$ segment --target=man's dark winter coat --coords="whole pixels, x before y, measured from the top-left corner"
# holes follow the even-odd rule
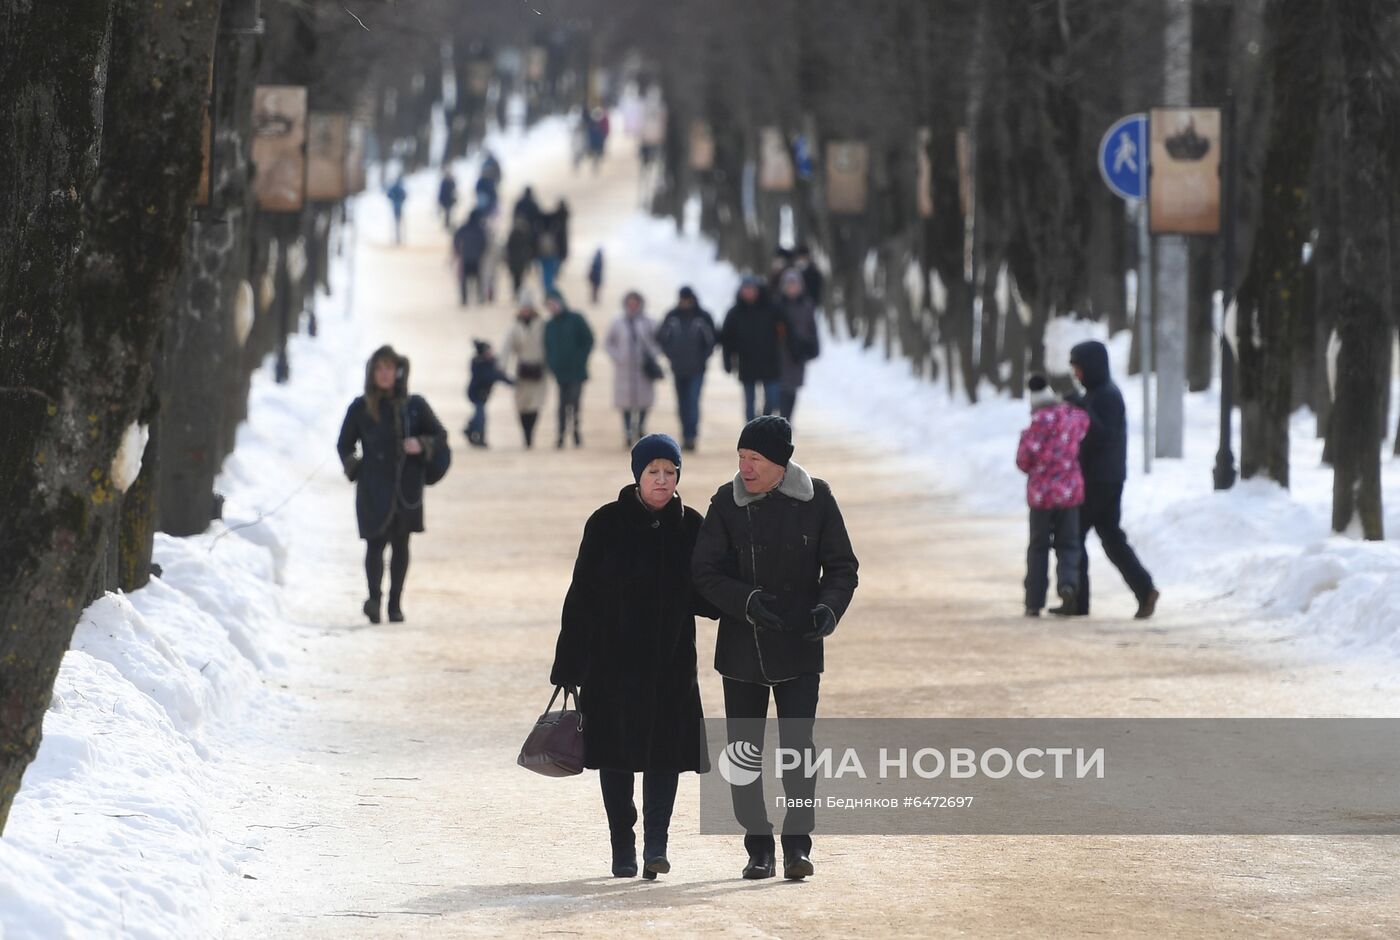
[[[393,397],[378,396],[377,419],[367,403],[367,396],[377,394],[372,383],[372,362],[366,367],[366,394],[356,398],[348,408],[336,446],[347,477],[356,483],[356,512],[360,538],[374,539],[392,531],[424,532],[425,465],[436,449],[448,447],[446,431],[422,396],[406,394],[408,362],[401,358],[400,378]],[[422,455],[407,455],[403,450],[403,439],[416,436],[424,447]],[[362,453],[355,456],[357,442]]]
[[[687,307],[677,306],[667,313],[656,333],[657,342],[669,360],[675,376],[687,378],[703,374],[717,343],[716,331],[712,316],[708,312],[697,306]]]
[[[468,218],[455,232],[453,238],[453,250],[458,259],[468,268],[474,268],[478,266],[485,251],[487,240],[484,222],[479,212],[474,210]]]
[[[696,588],[721,611],[714,666],[721,675],[738,680],[770,684],[823,670],[823,641],[803,637],[814,629],[812,610],[819,605],[828,606],[839,623],[850,602],[858,582],[858,564],[839,508],[826,482],[813,478],[796,463],[789,463],[786,475],[777,489],[760,497],[749,494],[738,476],[715,493],[695,548],[693,567]],[[785,632],[764,631],[749,621],[747,614],[750,597],[763,590],[779,598],[771,608],[786,624]]]
[[[585,718],[585,766],[621,770],[708,771],[708,751],[697,678],[694,616],[717,617],[717,612],[692,588],[691,556],[703,519],[696,510],[684,507],[678,495],[659,513],[642,504],[635,484],[622,489],[617,500],[598,509],[587,522],[563,610],[551,680],[556,685],[579,686],[579,702]]]
[[[761,292],[752,304],[739,297],[725,317],[720,337],[726,372],[734,372],[736,367],[740,380],[744,382],[774,381],[782,377],[779,347],[779,314],[765,292]]]
[[[589,378],[587,366],[589,357],[594,345],[595,337],[587,321],[581,314],[567,308],[556,315],[552,315],[544,326],[545,362],[558,383],[562,384],[586,382]]]
[[[1108,351],[1099,341],[1087,341],[1072,347],[1070,362],[1082,368],[1085,393],[1069,396],[1068,400],[1084,409],[1090,417],[1090,428],[1080,447],[1079,459],[1086,483],[1092,488],[1092,483],[1123,483],[1127,475],[1127,432],[1125,404],[1121,392],[1111,380]]]

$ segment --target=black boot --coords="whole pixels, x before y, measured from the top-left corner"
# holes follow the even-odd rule
[[[401,608],[399,597],[391,594],[388,603],[387,610],[389,621],[396,623],[403,622],[405,618]]]
[[[535,426],[538,418],[538,412],[522,412],[520,418],[524,439],[525,447],[528,449],[533,447],[533,438]]]
[[[634,837],[630,831],[625,834],[614,834],[612,838],[612,873],[614,877],[636,877],[638,873],[638,868]]]
[[[365,602],[362,608],[363,612],[372,624],[379,624],[381,621],[381,600],[379,595],[371,595]]]
[[[763,849],[751,854],[748,863],[742,873],[742,877],[747,880],[760,880],[774,877],[775,871],[775,864],[774,851],[770,849]]]

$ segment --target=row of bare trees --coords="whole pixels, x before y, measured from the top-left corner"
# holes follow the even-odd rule
[[[1185,384],[1195,392],[1211,387],[1218,336],[1212,301],[1217,290],[1237,299],[1242,474],[1289,484],[1289,418],[1301,405],[1311,407],[1335,472],[1334,527],[1382,538],[1380,459],[1387,428],[1397,305],[1391,286],[1400,256],[1400,197],[1394,196],[1400,150],[1400,83],[1395,40],[1400,21],[1394,0],[1310,4],[1276,0],[900,0],[857,6],[835,0],[683,0],[624,13],[615,38],[646,51],[670,111],[663,180],[653,208],[680,221],[689,197],[702,198],[701,224],[734,263],[760,270],[779,239],[779,215],[790,211],[798,240],[817,246],[830,268],[835,308],[852,334],[885,346],[975,400],[982,381],[1019,395],[1027,370],[1043,370],[1046,324],[1063,316],[1105,321],[1112,333],[1132,326],[1125,274],[1144,265],[1124,206],[1097,178],[1097,146],[1106,128],[1121,115],[1169,103],[1229,107],[1237,117],[1226,149],[1237,178],[1234,283],[1223,284],[1221,237],[1192,237],[1180,269],[1158,252],[1163,323],[1177,312],[1185,326]],[[833,141],[860,141],[869,152],[868,195],[861,211],[832,210],[821,163]],[[780,192],[752,192],[768,127],[808,147],[816,165]],[[697,121],[713,136],[713,164],[696,166],[690,139]],[[926,160],[932,201],[920,211],[920,159]]]
[[[39,745],[43,716],[79,613],[101,591],[139,588],[150,578],[153,535],[202,533],[220,512],[214,482],[246,411],[251,373],[275,353],[279,378],[287,376],[286,337],[315,323],[315,307],[346,210],[339,201],[308,201],[297,211],[263,212],[254,201],[254,89],[259,85],[304,85],[312,110],[358,113],[373,129],[380,157],[395,156],[409,169],[425,164],[434,108],[449,108],[450,155],[459,156],[484,133],[487,99],[499,100],[517,83],[538,113],[571,95],[579,24],[543,33],[528,7],[504,14],[500,4],[435,1],[349,7],[320,0],[191,0],[178,4],[99,0],[57,4],[0,0],[0,261],[0,643],[0,828]],[[542,48],[537,68],[469,74],[472,65],[511,45]],[[207,165],[208,199],[195,203]]]

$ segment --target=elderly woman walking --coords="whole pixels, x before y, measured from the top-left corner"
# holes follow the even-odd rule
[[[655,400],[654,382],[661,377],[659,362],[660,352],[655,339],[656,324],[644,313],[644,300],[637,291],[629,291],[624,299],[624,311],[612,324],[606,336],[605,347],[615,365],[614,386],[614,403],[622,414],[625,446],[629,448],[646,435],[645,426],[647,415]]]
[[[533,304],[533,300],[527,292],[522,297],[516,317],[503,345],[505,371],[509,371],[509,364],[515,363],[515,398],[526,449],[533,448],[535,427],[546,396],[546,373],[545,324]]]
[[[550,682],[577,690],[584,721],[585,766],[598,770],[612,847],[612,874],[621,878],[638,874],[634,827],[638,816],[633,799],[636,772],[643,773],[643,877],[652,879],[671,870],[667,857],[668,831],[680,772],[709,770],[707,744],[696,672],[695,615],[716,618],[719,613],[692,588],[691,556],[703,519],[697,510],[684,506],[676,490],[681,470],[681,447],[666,434],[643,437],[630,452],[635,484],[624,487],[615,499],[593,513],[585,527],[565,605]]]
[[[337,442],[337,450],[347,477],[356,484],[356,512],[360,538],[367,542],[365,565],[369,596],[362,609],[371,623],[380,623],[385,548],[392,546],[388,616],[393,623],[404,620],[401,600],[409,562],[409,534],[424,531],[424,487],[430,478],[429,464],[444,471],[448,450],[447,433],[424,398],[407,393],[409,362],[387,344],[374,352],[366,364],[364,393],[349,405]]]

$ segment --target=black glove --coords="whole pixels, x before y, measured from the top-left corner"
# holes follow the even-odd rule
[[[346,459],[343,463],[343,468],[345,475],[350,482],[356,482],[361,465],[361,459],[352,456]]]
[[[835,616],[832,610],[825,605],[820,605],[812,609],[812,618],[814,627],[813,631],[805,634],[804,638],[810,641],[818,641],[833,634],[837,625]]]
[[[752,594],[747,605],[746,615],[749,621],[761,629],[780,632],[786,630],[786,626],[782,619],[772,612],[767,605],[777,602],[777,597],[770,593],[760,591]]]

